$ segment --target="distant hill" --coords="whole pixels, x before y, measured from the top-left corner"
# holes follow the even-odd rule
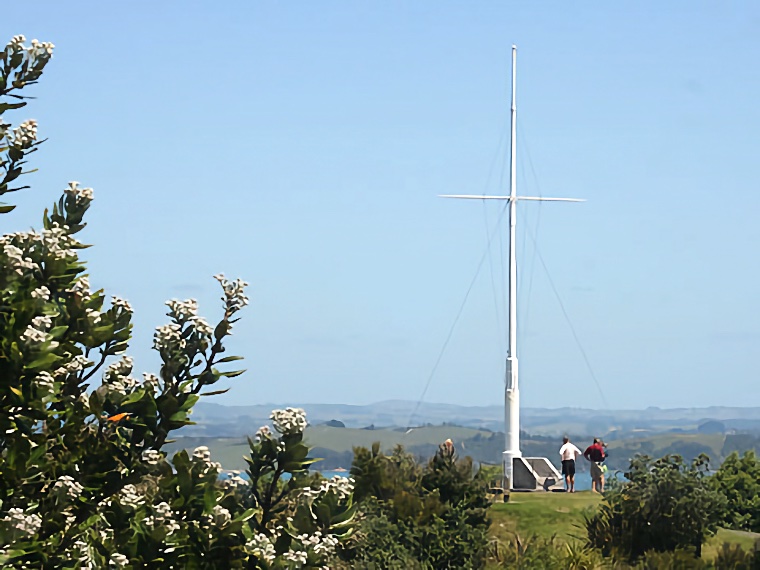
[[[642,410],[600,410],[577,408],[525,408],[521,409],[522,427],[527,432],[538,435],[557,436],[567,433],[586,435],[602,435],[609,439],[666,432],[695,432],[708,421],[721,422],[727,432],[734,430],[760,433],[760,408],[720,407],[665,409],[653,408]],[[462,406],[451,404],[423,403],[415,413],[416,401],[389,400],[367,405],[323,404],[288,404],[306,409],[311,425],[316,426],[331,421],[341,421],[347,428],[384,427],[404,427],[450,424],[477,429],[496,431],[503,429],[503,406]],[[198,423],[183,430],[183,435],[218,437],[240,436],[252,433],[260,426],[269,422],[269,415],[272,409],[287,406],[279,404],[232,406],[203,402],[196,404],[193,419]]]
[[[432,456],[440,443],[451,437],[460,456],[471,456],[477,462],[499,464],[504,446],[504,433],[451,426],[438,426],[415,428],[410,431],[397,428],[369,430],[354,428],[337,428],[322,425],[306,428],[305,439],[312,447],[312,456],[323,459],[314,467],[319,470],[350,467],[353,456],[353,447],[369,447],[377,441],[385,451],[391,451],[398,443],[423,460]],[[667,454],[678,454],[690,461],[703,452],[710,457],[713,466],[717,466],[731,451],[743,452],[750,449],[760,452],[760,436],[711,434],[673,434],[668,433],[610,441],[608,446],[608,466],[614,470],[624,470],[628,465],[629,458],[638,453],[658,457]],[[191,449],[203,445],[209,447],[215,460],[221,462],[225,469],[245,469],[243,456],[249,452],[245,437],[179,437],[166,447],[170,454],[179,449]],[[558,437],[529,435],[524,433],[520,441],[524,456],[545,456],[558,465],[558,450],[561,442]],[[574,435],[572,440],[583,449],[592,440]],[[580,471],[586,470],[586,461],[580,461],[578,465]]]
[[[630,457],[637,453],[659,456],[669,453],[679,454],[689,459],[706,452],[716,465],[733,450],[760,449],[760,408],[709,407],[701,408],[626,410],[600,410],[573,408],[550,409],[524,408],[521,412],[523,429],[522,450],[526,456],[545,456],[555,461],[560,436],[568,433],[581,448],[594,436],[601,436],[609,443],[609,466],[614,469],[624,469]],[[310,425],[306,432],[306,439],[313,448],[312,455],[325,459],[319,465],[320,470],[350,466],[354,446],[369,446],[377,440],[387,451],[399,443],[420,457],[430,457],[446,438],[453,439],[460,455],[468,455],[481,462],[500,463],[504,443],[503,426],[503,409],[500,405],[476,407],[428,403],[421,405],[415,414],[416,402],[393,400],[367,405],[319,404],[290,404],[306,410]],[[287,406],[272,404],[244,406],[230,406],[201,402],[195,407],[193,418],[197,425],[183,428],[169,450],[207,445],[227,470],[244,468],[243,455],[248,451],[244,436],[254,434],[260,425],[270,424],[269,415],[272,409]]]

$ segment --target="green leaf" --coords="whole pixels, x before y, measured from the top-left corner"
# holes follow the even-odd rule
[[[35,370],[46,369],[50,367],[62,358],[51,352],[47,352],[42,354],[36,359],[24,367],[28,370]]]
[[[247,371],[244,369],[240,370],[226,372],[222,372],[221,375],[225,377],[231,378],[236,377],[242,374]]]
[[[197,403],[200,398],[199,394],[190,394],[180,408],[180,411],[185,411],[185,412],[189,410]]]
[[[221,340],[225,336],[226,336],[229,330],[229,323],[225,320],[221,320],[218,324],[215,329],[214,334],[215,340]]]
[[[174,422],[183,422],[187,420],[188,416],[186,412],[182,411],[178,411],[170,416],[167,421]]]
[[[0,104],[0,114],[4,113],[5,111],[10,110],[18,109],[23,107],[27,104],[26,102],[10,103],[5,102]]]
[[[0,214],[8,213],[9,212],[13,210],[17,206],[13,205],[10,205],[2,203],[0,203]]]
[[[203,396],[209,396],[220,395],[225,393],[229,391],[230,388],[226,388],[228,389],[219,390],[208,392],[201,394]]]
[[[15,387],[10,387],[10,390],[14,393],[20,397],[23,397],[23,394],[21,390]]]
[[[216,505],[216,495],[214,486],[210,485],[206,489],[204,495],[204,512],[211,513]]]
[[[244,357],[240,356],[227,356],[215,362],[218,364],[226,363],[244,359]]]

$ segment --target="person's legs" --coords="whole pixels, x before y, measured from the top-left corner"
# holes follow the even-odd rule
[[[570,483],[570,491],[571,493],[574,492],[574,475],[573,475],[569,477]]]
[[[592,481],[592,491],[601,493],[601,489],[602,489],[600,481],[602,476],[601,467],[596,463],[591,461],[590,470]]]
[[[605,481],[604,479],[604,475],[602,474],[600,478],[600,493],[603,493],[604,491],[604,485]]]

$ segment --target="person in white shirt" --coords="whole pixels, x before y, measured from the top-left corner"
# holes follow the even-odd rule
[[[570,442],[569,438],[566,435],[563,439],[563,444],[560,449],[559,452],[562,462],[562,473],[564,477],[567,492],[574,492],[575,462],[576,458],[583,454],[575,445]]]

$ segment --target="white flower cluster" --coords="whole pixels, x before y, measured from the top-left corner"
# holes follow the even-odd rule
[[[202,336],[210,337],[214,331],[214,327],[209,324],[202,316],[196,316],[191,319],[191,321],[197,333]]]
[[[65,476],[60,476],[53,486],[53,492],[57,493],[59,496],[70,499],[75,499],[81,495],[83,491],[82,485],[76,481],[71,476],[63,475]]]
[[[65,527],[67,530],[73,526],[76,521],[76,516],[69,510],[67,509],[63,511],[63,512],[65,519]]]
[[[117,361],[112,363],[107,367],[106,371],[106,375],[122,376],[127,375],[132,371],[133,367],[133,358],[129,356],[124,355]]]
[[[92,188],[79,188],[79,182],[75,181],[70,181],[66,189],[64,189],[64,193],[74,199],[77,204],[85,204],[90,203],[93,199],[93,192]]]
[[[145,497],[139,493],[134,485],[129,484],[124,486],[118,494],[119,503],[124,506],[136,508],[145,503]]]
[[[250,538],[246,544],[247,550],[257,558],[265,561],[269,563],[274,562],[276,556],[276,552],[273,543],[267,535],[262,533],[256,533]]]
[[[46,331],[50,329],[52,325],[52,318],[47,315],[41,315],[33,318],[31,325],[35,328],[42,331]]]
[[[147,391],[155,393],[159,386],[159,378],[155,375],[151,373],[143,373],[143,386]]]
[[[123,568],[129,565],[130,562],[127,556],[119,553],[113,553],[110,558],[109,563],[109,568]]]
[[[26,39],[24,35],[15,35],[7,45],[8,50],[12,52],[16,52],[24,50],[33,55],[42,54],[46,54],[47,56],[51,56],[55,47],[53,43],[49,42],[40,42],[36,39],[32,39],[30,48],[23,45],[25,43]]]
[[[302,433],[307,426],[306,415],[304,409],[288,407],[284,410],[273,410],[270,415],[274,428],[281,434],[286,435],[290,435]]]
[[[117,296],[112,296],[111,300],[113,308],[120,308],[132,314],[133,310],[131,305],[128,301]]]
[[[17,51],[25,49],[23,45],[26,40],[25,35],[15,35],[10,41],[7,45],[10,51]]]
[[[213,516],[214,524],[219,528],[223,527],[231,521],[231,516],[230,512],[223,506],[216,504],[213,509]]]
[[[197,333],[202,336],[209,336],[213,334],[214,328],[202,317],[197,315],[198,307],[198,302],[194,299],[190,299],[183,301],[173,299],[166,302],[169,309],[168,315],[181,323],[189,323],[193,325]]]
[[[37,122],[34,120],[26,120],[13,130],[13,134],[10,141],[12,146],[21,150],[30,148],[36,142],[37,136]]]
[[[74,543],[74,547],[78,554],[77,559],[80,564],[79,566],[80,570],[88,570],[96,568],[92,554],[92,547],[90,546],[82,540],[78,540]]]
[[[322,535],[321,531],[317,531],[312,535],[304,534],[296,537],[306,549],[312,549],[316,554],[327,555],[332,554],[340,541],[333,535]]]
[[[75,257],[75,249],[81,245],[75,238],[70,235],[68,226],[60,226],[55,222],[51,228],[43,230],[40,234],[34,231],[26,232],[18,232],[4,235],[0,238],[0,242],[3,246],[3,252],[8,259],[10,265],[18,274],[23,276],[26,271],[40,268],[31,257],[50,255],[57,259]]]
[[[228,477],[221,482],[222,488],[228,491],[234,491],[240,488],[248,487],[248,481],[241,477],[241,471],[231,471]]]
[[[193,299],[189,299],[185,301],[181,301],[174,299],[165,302],[169,309],[168,315],[180,321],[186,321],[197,315],[198,305],[197,300]]]
[[[161,525],[167,530],[167,535],[171,535],[175,531],[180,529],[179,525],[172,517],[172,511],[170,506],[166,502],[162,502],[154,506],[154,514],[145,518],[144,521],[146,525],[154,529]]]
[[[89,280],[87,276],[82,276],[77,280],[67,292],[77,294],[86,299],[89,298],[91,293]]]
[[[193,458],[199,460],[206,462],[210,461],[211,456],[210,451],[207,446],[200,446],[195,448],[193,452]]]
[[[181,336],[181,326],[175,323],[170,323],[165,325],[157,327],[154,336],[154,342],[153,347],[162,352],[172,352],[184,349],[186,345],[186,341]]]
[[[217,473],[221,472],[222,467],[220,463],[211,461],[211,455],[207,446],[198,446],[193,453],[193,461],[204,464],[203,472],[206,473],[210,471],[214,471]]]
[[[255,435],[255,440],[260,443],[262,440],[267,439],[272,437],[272,433],[270,428],[266,425],[260,427],[257,431]]]
[[[38,267],[31,258],[24,256],[23,250],[8,242],[10,236],[4,236],[2,241],[3,245],[3,253],[8,258],[10,265],[18,275],[23,275],[27,271],[36,269]]]
[[[50,299],[51,292],[47,287],[43,285],[35,289],[31,294],[32,298],[37,299],[41,299],[45,301]]]
[[[54,385],[54,378],[50,373],[46,371],[42,371],[34,378],[33,383],[34,385],[40,393],[49,394],[53,391]]]
[[[26,514],[21,508],[11,508],[3,519],[3,521],[7,523],[23,535],[28,536],[35,535],[39,530],[42,524],[42,520],[40,516],[36,514]]]
[[[47,248],[48,252],[58,259],[62,259],[75,256],[73,247],[80,244],[77,240],[68,233],[69,229],[67,225],[61,226],[54,222],[51,228],[43,230],[40,239],[41,243]]]
[[[48,338],[47,331],[52,327],[52,318],[46,315],[42,315],[33,318],[31,323],[21,335],[21,340],[27,344],[31,345],[45,342]],[[59,344],[55,342],[51,342],[51,348],[53,348]]]
[[[112,390],[120,394],[125,395],[132,392],[138,385],[138,381],[129,375],[133,367],[133,360],[131,357],[124,355],[117,361],[108,366],[104,374],[104,383]]]
[[[86,317],[92,325],[97,325],[101,321],[102,317],[102,313],[96,309],[88,308],[86,310]]]
[[[113,528],[107,527],[105,528],[99,528],[98,532],[100,539],[101,544],[106,543],[113,541],[115,533]]]
[[[149,465],[156,465],[163,460],[163,454],[156,450],[148,449],[144,450],[141,456],[143,462],[147,463]]]
[[[302,565],[307,562],[308,554],[306,551],[297,551],[289,550],[283,554],[283,558],[288,561],[294,563],[298,565]]]
[[[248,299],[244,293],[244,289],[249,284],[239,279],[234,281],[230,281],[225,278],[223,274],[213,276],[222,286],[224,294],[223,300],[230,314],[238,311],[248,304]]]
[[[55,370],[53,373],[53,377],[58,377],[77,373],[93,363],[82,355],[76,355],[71,361]]]
[[[314,489],[310,487],[303,488],[302,495],[307,498],[316,498],[320,496],[331,492],[337,495],[338,499],[344,499],[350,497],[354,489],[354,479],[343,477],[337,475],[329,479],[323,480],[318,488]]]
[[[55,45],[51,42],[40,42],[36,39],[32,39],[31,44],[27,51],[36,56],[43,54],[45,54],[48,56],[52,56]]]

